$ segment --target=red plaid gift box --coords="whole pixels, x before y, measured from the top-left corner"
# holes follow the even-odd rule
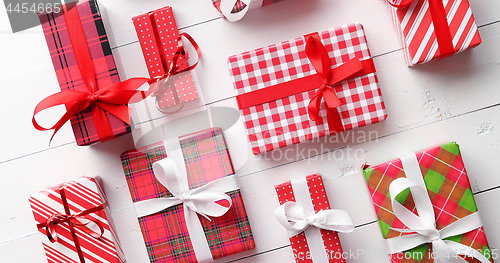
[[[192,243],[191,235],[201,233],[188,233],[183,205],[176,205],[159,212],[139,218],[139,222],[151,262],[198,262]],[[222,178],[226,178],[234,173],[222,133],[221,128],[214,128],[179,138],[187,173],[187,179],[190,189],[197,189]],[[203,228],[203,233],[209,246],[213,260],[218,258],[255,248],[253,237],[239,189],[226,193],[232,199],[232,205],[227,213],[220,217],[212,217],[210,221],[202,216],[197,217]],[[134,203],[157,198],[174,196],[155,177],[152,167],[153,163],[166,158],[167,154],[165,143],[161,142],[123,153],[121,158],[129,189]]]
[[[72,90],[89,92],[86,82],[82,77],[75,53],[75,48],[70,35],[70,29],[75,26],[66,23],[66,15],[63,15],[63,8],[59,13],[40,14],[39,16],[60,87],[61,91]],[[92,0],[88,1],[80,1],[76,6],[85,37],[95,73],[95,78],[98,90],[104,87],[120,82],[118,74],[99,9],[96,1]],[[90,106],[70,119],[74,134],[78,145],[89,145],[100,140],[106,140],[130,132],[129,125],[108,111],[104,112],[113,134],[108,138],[100,138],[98,134],[94,117]],[[68,110],[71,104],[65,104]]]
[[[401,0],[396,2],[397,6],[390,6],[391,14],[402,45],[407,65],[411,66],[443,58],[475,47],[481,43],[481,40],[468,0],[452,0],[448,1],[438,0]],[[390,5],[394,5],[394,0],[387,0]]]
[[[276,209],[275,213],[279,221],[292,232],[289,231],[290,241],[293,253],[297,263],[302,262],[314,262],[345,263],[342,247],[339,241],[338,233],[319,226],[325,222],[331,225],[336,225],[339,231],[347,232],[351,232],[354,228],[352,221],[346,211],[338,210],[331,210],[321,175],[315,174],[275,186],[281,208]],[[305,221],[312,225],[301,230],[291,227],[287,227],[289,221],[293,221],[296,225],[303,226]],[[327,213],[332,213],[331,218],[326,217]],[[295,206],[291,209],[287,210],[287,206]],[[304,211],[297,213],[299,209]],[[313,214],[314,219],[310,220]],[[340,217],[343,221],[338,221]],[[285,219],[284,215],[288,215]]]
[[[455,259],[459,257],[454,251],[460,251],[462,255],[466,255],[466,262],[493,262],[492,255],[478,214],[476,205],[458,145],[454,141],[442,145],[411,154],[371,168],[367,168],[363,170],[373,202],[391,262],[435,262],[434,259],[442,257],[450,259]],[[409,211],[410,217],[421,215],[413,220],[421,223],[424,227],[417,225],[422,234],[417,234],[412,225],[412,220],[408,220],[407,215],[402,215],[400,210]],[[434,225],[430,227],[425,227],[424,218],[429,223]],[[398,206],[398,213],[394,213],[394,206]],[[403,245],[404,249],[399,249],[397,245]],[[444,245],[445,253],[440,253]],[[411,243],[420,238],[420,242]],[[426,212],[426,202],[429,202]],[[447,246],[452,249],[446,251]]]
[[[179,47],[179,43],[182,44],[175,20],[172,8],[168,6],[151,12],[137,16],[132,18],[135,28],[143,53],[146,64],[151,78],[163,76],[169,71],[175,55]],[[165,110],[176,105],[194,100],[198,98],[196,87],[192,73],[188,71],[170,77],[167,83],[164,84],[163,91],[158,94],[158,109]],[[185,70],[188,66],[187,61],[188,57],[187,53],[179,55],[177,63],[179,70]]]
[[[222,16],[226,17],[228,20],[232,22],[240,20],[244,16],[247,11],[251,10],[270,4],[282,1],[283,0],[212,0],[213,6],[220,12]],[[227,5],[228,9],[224,9],[224,5]]]
[[[106,198],[99,177],[83,177],[33,194],[29,199],[45,251],[48,262],[52,263],[85,262],[126,262],[112,222]],[[102,233],[97,225],[102,228]]]
[[[382,121],[387,117],[378,81],[362,25],[355,23],[326,31],[310,34],[303,37],[229,57],[229,67],[236,90],[238,103],[247,129],[253,153],[258,154],[341,131],[355,128]],[[343,77],[351,73],[341,72],[353,63],[362,65],[352,77],[331,85],[340,105],[331,111],[322,104],[319,109],[319,117],[312,121],[308,115],[308,105],[323,82],[316,76],[317,72],[306,54],[306,42],[311,38],[319,38],[327,51],[333,74],[333,79]]]

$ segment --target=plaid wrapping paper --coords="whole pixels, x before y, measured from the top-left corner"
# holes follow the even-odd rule
[[[154,214],[139,218],[139,222],[151,262],[197,262],[186,227],[182,205],[178,205]],[[221,128],[215,128],[188,135],[179,138],[185,162],[189,185],[190,189],[196,188],[217,179],[234,173]],[[255,247],[253,238],[240,191],[238,190],[227,193],[232,199],[233,205],[229,211],[221,217],[212,218],[210,222],[202,216],[198,216],[203,227],[212,255],[214,259],[241,252]],[[165,187],[156,180],[152,170],[152,163],[167,157],[166,151],[163,142],[122,153],[121,159],[133,202],[155,198],[172,196]]]
[[[468,176],[464,166],[458,144],[451,142],[416,153],[423,176],[436,217],[436,226],[438,230],[460,219],[477,211]],[[396,159],[389,162],[363,170],[379,221],[383,236],[386,240],[403,234],[390,228],[408,228],[393,214],[389,192],[389,186],[392,181],[401,177],[406,177],[400,159]],[[493,262],[483,227],[465,234],[446,238],[463,244],[481,252]],[[391,262],[417,262],[430,263],[434,261],[431,256],[432,250],[431,244],[424,244],[407,251],[404,255],[411,255],[412,259],[405,259],[402,253],[391,255]],[[411,211],[415,207],[410,191],[408,189],[395,199]],[[474,259],[467,258],[467,262],[479,262]]]
[[[243,119],[248,133],[253,153],[258,154],[323,136],[329,134],[325,105],[322,102],[318,120],[310,121],[308,114],[307,106],[317,90],[313,90],[282,99],[248,108],[242,110]],[[317,74],[305,53],[305,41],[303,37],[236,55],[229,57],[229,68],[236,91],[238,95],[261,89],[281,83],[311,75]],[[375,72],[367,75],[344,81],[333,86],[342,105],[337,109],[341,117],[344,129],[347,130],[383,121],[387,115]],[[328,52],[333,69],[355,57],[361,60],[371,58],[362,25],[357,23],[318,33]]]
[[[74,214],[100,205],[104,205],[104,209],[90,214],[84,217],[98,219],[104,228],[104,235],[99,239],[94,238],[75,227],[75,228],[86,262],[107,262],[111,263],[126,262],[114,228],[106,197],[102,188],[102,184],[99,177],[84,177],[64,183],[65,194],[71,214]],[[49,263],[80,263],[78,257],[73,239],[67,223],[62,223],[55,226],[58,237],[58,241],[52,244],[46,235],[46,228],[39,228],[40,237],[43,244],[47,259]],[[54,186],[54,187],[42,190],[32,195],[29,199],[36,223],[44,223],[50,216],[56,213],[65,214],[60,192],[60,186]]]
[[[326,210],[331,209],[323,183],[322,177],[318,174],[306,176],[307,183],[314,208],[314,212],[316,213],[322,210]],[[343,252],[341,244],[340,244],[337,232],[321,229],[320,229],[323,239],[325,248],[329,259],[328,263],[346,263],[342,256]],[[305,233],[303,232],[290,238],[291,247],[297,263],[311,263],[314,261],[306,256],[309,252],[308,245]],[[295,202],[295,198],[292,186],[291,181],[275,186],[280,205],[282,205],[288,201]],[[299,253],[303,253],[304,257],[300,258]]]
[[[86,91],[88,90],[81,76],[72,47],[70,38],[64,16],[60,13],[39,14],[39,16],[42,26],[60,87],[61,91],[68,90]],[[97,87],[102,88],[120,82],[117,69],[115,64],[101,16],[97,2],[93,0],[88,1],[81,1],[76,5],[82,24],[97,78]],[[89,145],[99,140],[90,108],[89,107],[70,119],[74,134],[78,145]],[[130,132],[130,127],[125,123],[110,113],[106,113],[114,135],[117,136]]]
[[[438,47],[438,43],[429,5],[429,1],[425,0],[415,0],[409,7],[398,9],[389,5],[393,19],[404,53],[407,65],[411,66],[446,57],[453,54],[448,54],[442,55]],[[481,40],[468,0],[447,0],[443,2],[452,39],[454,51],[454,54],[473,48],[480,44]]]
[[[236,4],[234,6],[231,12],[232,13],[236,13],[241,11],[246,5],[239,0],[238,0]],[[284,0],[262,0],[262,6],[263,6],[278,2],[282,1]],[[213,5],[221,14],[220,6],[221,0],[212,0]]]

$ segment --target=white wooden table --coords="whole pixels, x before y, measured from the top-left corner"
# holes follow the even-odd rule
[[[387,121],[350,132],[341,137],[293,146],[293,155],[283,156],[268,154],[256,157],[252,155],[241,118],[224,133],[240,182],[256,245],[254,250],[223,258],[215,262],[294,262],[286,232],[273,217],[273,211],[278,205],[274,185],[295,178],[319,172],[323,176],[332,207],[349,211],[357,227],[353,233],[340,235],[344,250],[355,254],[348,262],[389,262],[383,246],[380,232],[364,180],[359,174],[346,175],[359,169],[362,163],[376,164],[387,161],[404,152],[415,151],[448,141],[456,141],[460,146],[489,242],[493,249],[500,248],[499,202],[500,198],[500,177],[497,166],[500,161],[500,0],[469,0],[484,43],[473,50],[439,61],[411,68],[406,67],[388,9],[382,0],[287,0],[250,12],[241,22],[231,23],[221,18],[209,0],[100,0],[106,11],[107,30],[121,78],[148,76],[131,19],[136,15],[168,5],[173,7],[179,28],[195,37],[204,55],[197,71],[205,103],[213,107],[236,107],[235,94],[226,65],[228,56],[303,35],[357,21],[364,25],[369,45],[372,52],[388,114]],[[77,147],[70,126],[66,125],[55,137],[49,148],[48,142],[52,132],[38,132],[31,124],[33,109],[40,100],[59,90],[54,71],[40,26],[15,34],[11,33],[3,4],[0,11],[0,64],[1,114],[0,193],[1,197],[0,228],[0,262],[46,262],[27,198],[36,191],[77,177],[99,175],[103,178],[106,193],[128,262],[135,263],[149,262],[119,159],[119,154],[134,147],[132,136],[128,135],[89,147]],[[54,118],[63,111],[54,110]]]

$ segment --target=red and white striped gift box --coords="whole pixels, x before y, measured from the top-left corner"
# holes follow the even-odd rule
[[[39,226],[45,224],[52,216],[57,214],[66,215],[73,215],[86,210],[93,209],[102,205],[102,209],[84,216],[85,218],[93,220],[100,223],[104,230],[103,235],[97,239],[77,226],[72,227],[66,222],[60,222],[54,226],[57,237],[57,241],[53,243],[49,240],[45,227],[39,227],[39,234],[45,250],[47,259],[49,263],[54,263],[109,262],[115,263],[126,262],[111,219],[107,201],[103,191],[99,177],[84,177],[72,181],[66,182],[61,185],[45,189],[33,194],[29,199],[33,212],[35,220]],[[101,232],[96,228],[91,228],[98,233]],[[76,235],[77,240],[73,239]],[[63,203],[67,203],[66,207]]]
[[[406,62],[408,66],[420,64],[450,56],[475,47],[481,43],[481,40],[468,0],[413,0],[408,6],[401,8],[394,7],[388,4],[392,14],[393,22],[397,30],[404,53]],[[400,4],[410,0],[399,0],[392,4]]]
[[[282,205],[288,202],[309,203],[307,209],[317,213],[323,210],[327,210],[331,209],[329,202],[323,183],[322,177],[319,174],[309,175],[309,176],[283,183],[275,186],[280,205]],[[304,232],[289,238],[292,250],[297,263],[310,263],[317,262],[340,263],[346,263],[344,253],[337,232],[312,227],[312,231],[319,231],[321,235],[316,235],[322,239],[327,258],[314,259],[309,248],[312,241],[307,239],[308,233]],[[303,196],[303,193],[298,193],[293,191],[307,191],[306,194],[310,200],[298,200],[295,195]],[[314,235],[309,236],[314,238]]]
[[[294,95],[248,107],[240,107],[254,155],[327,135],[339,131],[334,127],[329,127],[325,105],[321,104],[319,118],[312,122],[308,115],[308,104],[315,94],[317,90],[308,90]],[[291,40],[229,57],[229,68],[237,94],[237,100],[242,96],[277,85],[302,79],[317,73],[306,55],[305,48],[306,44],[305,36]],[[333,87],[342,105],[335,109],[338,113],[342,130],[347,130],[383,121],[387,117],[376,73],[372,63],[373,72],[337,83]],[[325,31],[318,32],[319,38],[328,52],[332,69],[337,68],[355,58],[365,62],[371,61],[371,55],[367,43],[362,25],[357,23]]]

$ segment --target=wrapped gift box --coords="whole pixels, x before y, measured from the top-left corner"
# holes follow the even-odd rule
[[[138,218],[151,262],[198,262],[195,255],[184,217],[182,205],[176,205],[160,212]],[[221,128],[215,128],[184,136],[179,138],[186,169],[190,189],[198,188],[216,180],[234,174],[228,151],[227,151]],[[254,248],[255,245],[241,195],[239,189],[227,193],[231,198],[233,204],[227,213],[220,217],[213,217],[211,221],[199,215],[198,216],[204,231],[213,259],[219,258]],[[167,157],[165,142],[160,142],[148,146],[123,153],[121,159],[133,202],[135,203],[145,200],[162,197],[171,197],[172,195],[164,186],[157,181],[152,169],[152,164]]]
[[[68,29],[71,25],[67,24],[62,7],[59,13],[40,14],[39,16],[45,36],[61,91],[69,90],[84,91],[89,91],[82,77],[76,58]],[[95,72],[98,89],[120,82],[117,69],[115,64],[97,2],[93,0],[79,1],[76,6],[81,22],[94,68]],[[89,145],[100,140],[90,106],[70,119],[74,134],[78,145]],[[129,125],[107,111],[106,115],[112,130],[115,137],[130,132]],[[111,138],[101,138],[101,140],[106,140]],[[70,109],[70,104],[65,106]]]
[[[32,195],[29,200],[32,208],[35,220],[38,224],[39,234],[41,238],[48,262],[125,262],[124,256],[117,238],[105,195],[99,177],[83,177],[51,188],[40,191]],[[85,231],[86,227],[90,228],[93,223],[82,226],[72,223],[56,221],[63,216],[75,216],[80,213],[84,214],[89,212],[76,220],[84,224],[90,219],[100,224],[104,231],[102,237],[94,237]],[[46,225],[52,218],[54,223],[53,228],[56,234],[57,240],[53,243],[48,239]],[[100,232],[98,228],[92,227],[96,234]]]
[[[407,65],[411,66],[450,56],[475,47],[481,43],[481,40],[468,0],[457,0],[449,1],[433,0],[429,1],[423,0],[412,0],[408,7],[399,8],[389,5],[393,19],[394,24],[398,33],[405,57]]]
[[[414,167],[420,170],[423,178],[435,215],[435,224],[438,231],[476,212],[477,208],[458,145],[454,141],[442,145],[417,152]],[[392,182],[399,178],[410,178],[405,171],[411,171],[411,167],[403,163],[402,159],[395,159],[389,162],[370,168],[362,170],[367,182],[384,239],[399,238],[410,233],[403,233],[398,229],[409,229],[394,213],[389,192],[389,188]],[[491,252],[482,226],[471,231],[444,239],[457,242],[480,252],[492,262]],[[390,254],[391,262],[434,262],[434,257],[432,245],[425,243],[417,247],[403,252]],[[415,208],[414,192],[407,189],[394,199],[412,212]],[[467,258],[467,262],[480,262],[475,259]],[[418,215],[425,213],[417,211]]]
[[[212,0],[213,5],[219,12],[223,16],[224,16],[220,6],[222,1],[228,1],[232,3],[234,3],[234,5],[231,11],[231,14],[236,14],[243,11],[247,5],[241,0]],[[252,10],[263,6],[282,1],[284,0],[248,0],[248,10]],[[239,20],[239,19],[234,20],[230,18],[229,17],[229,21],[233,22]]]
[[[312,75],[318,74],[305,53],[306,39],[302,37],[229,57],[229,68],[237,94],[237,99],[249,137],[253,153],[258,154],[341,131],[355,128],[383,121],[386,117],[386,112],[374,66],[372,62],[362,25],[357,23],[317,33],[328,53],[333,70],[355,59],[359,59],[363,65],[362,72],[366,71],[368,74],[345,80],[332,86],[341,104],[335,111],[338,127],[330,127],[328,114],[323,103],[319,113],[320,117],[313,122],[308,115],[308,104],[322,84],[321,80]]]
[[[174,55],[177,51],[182,40],[178,40],[180,35],[175,21],[172,7],[168,6],[148,13],[136,16],[132,18],[135,28],[148,70],[149,74],[151,78],[163,76],[168,72],[173,60]],[[168,81],[163,85],[162,92],[158,94],[158,108],[165,110],[171,107],[194,100],[198,98],[198,94],[192,72],[188,71],[170,77]],[[188,57],[187,52],[180,55],[177,62],[180,71],[188,67],[187,61]]]
[[[298,203],[305,208],[309,206],[310,213],[311,212],[317,213],[323,210],[331,210],[329,202],[323,183],[322,177],[318,174],[314,174],[298,180],[285,182],[285,183],[275,186],[280,205],[282,205],[288,202],[296,202]],[[311,230],[307,229],[305,231],[319,231],[323,242],[326,258],[322,259],[315,259],[315,262],[344,263],[343,252],[341,244],[340,244],[337,232],[311,227]],[[302,262],[314,262],[311,258],[310,246],[306,237],[306,233],[303,232],[290,238],[290,241],[293,253],[297,263]],[[299,191],[299,189],[294,189],[293,185],[301,184],[300,183],[306,184],[305,189],[309,191],[307,195],[310,200],[308,205],[303,205],[299,203],[306,201],[304,200],[297,200],[295,195],[302,195],[299,193],[294,193],[294,191]]]

